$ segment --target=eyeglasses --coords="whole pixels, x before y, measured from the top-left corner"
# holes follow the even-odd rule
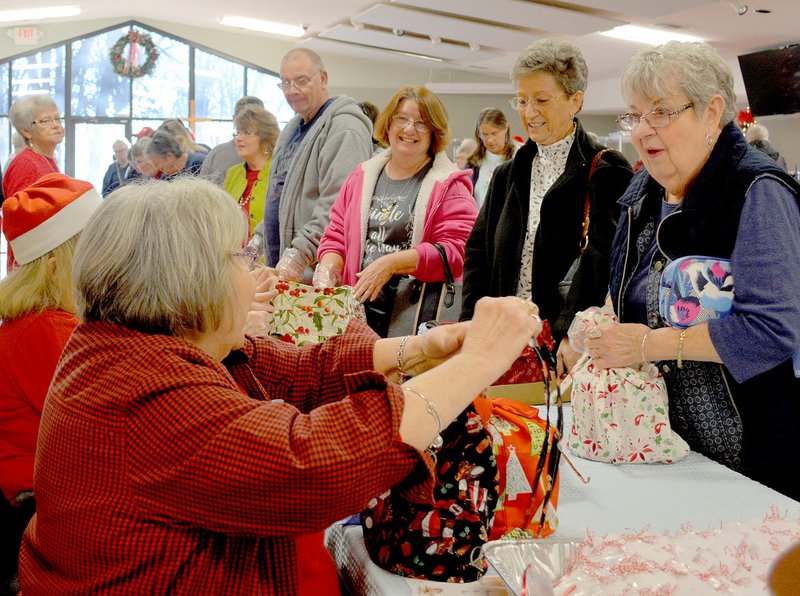
[[[641,120],[645,120],[650,127],[655,128],[663,128],[670,124],[673,116],[677,116],[691,107],[694,103],[690,102],[672,110],[662,107],[657,108],[648,113],[641,116],[636,114],[627,113],[618,117],[616,121],[621,129],[628,131],[632,131],[637,128]]]
[[[232,256],[243,258],[247,266],[249,271],[253,271],[256,267],[260,266],[260,260],[258,252],[255,247],[248,245],[240,252],[232,253]]]
[[[49,126],[55,123],[63,126],[63,123],[65,119],[63,116],[59,116],[55,117],[50,117],[32,121],[32,124],[36,124],[44,126]]]
[[[401,130],[405,130],[411,123],[418,133],[429,133],[431,130],[428,124],[421,120],[412,120],[400,114],[394,114],[391,119],[394,126]]]
[[[277,87],[284,91],[288,91],[291,87],[293,85],[299,90],[304,88],[309,85],[310,81],[317,73],[321,72],[320,70],[316,70],[309,76],[301,76],[294,79],[282,79],[280,83],[277,83]]]
[[[545,109],[551,105],[555,101],[556,97],[542,97],[531,100],[527,98],[519,97],[514,97],[509,100],[509,102],[512,108],[518,111],[525,111],[529,105],[533,105],[535,109],[540,110]]]
[[[238,131],[234,130],[232,134],[233,138],[248,138],[258,136],[258,132],[244,131]]]

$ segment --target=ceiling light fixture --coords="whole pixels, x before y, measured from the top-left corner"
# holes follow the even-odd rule
[[[472,41],[469,45],[469,49],[474,52],[478,52],[481,48],[480,44],[473,42]]]
[[[54,7],[48,7],[29,9],[8,10],[0,11],[0,22],[4,23],[9,22],[13,22],[50,19],[77,16],[81,14],[81,8],[76,6],[58,6]]]
[[[442,41],[441,37],[430,35],[430,40],[433,45],[439,45],[443,42]]]
[[[697,41],[703,41],[700,37],[663,30],[629,25],[625,25],[599,33],[605,36],[619,39],[652,45],[657,45],[672,41],[692,42]]]
[[[290,37],[301,37],[305,35],[307,27],[303,25],[294,25],[245,17],[226,15],[219,21],[222,25]]]
[[[363,30],[365,26],[363,22],[357,21],[351,19],[351,25],[358,31],[359,31]]]
[[[424,60],[429,61],[438,62],[442,62],[444,61],[440,58],[427,55],[410,52],[400,51],[396,50],[386,49],[386,51],[397,54],[405,56]]]

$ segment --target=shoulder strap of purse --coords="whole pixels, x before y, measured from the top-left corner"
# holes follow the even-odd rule
[[[433,243],[442,260],[445,277],[446,293],[444,301],[444,306],[449,309],[454,303],[456,293],[455,282],[447,257],[445,249],[440,243]]]
[[[579,254],[581,254],[589,244],[588,234],[590,222],[590,199],[589,184],[600,159],[603,154],[611,149],[607,148],[604,148],[595,155],[591,164],[587,181],[587,187],[584,208],[584,217],[581,238],[579,248]]]

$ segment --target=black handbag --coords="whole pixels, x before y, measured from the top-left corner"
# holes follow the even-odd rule
[[[461,311],[462,288],[460,283],[456,284],[449,265],[444,247],[438,243],[434,243],[444,265],[445,282],[423,282],[411,276],[403,276],[398,281],[388,329],[386,337],[393,337],[418,334],[420,325],[429,321],[448,322],[457,322]]]
[[[573,279],[578,270],[582,254],[589,244],[590,208],[590,203],[589,184],[599,161],[602,155],[610,149],[606,148],[598,152],[593,159],[591,164],[587,182],[587,187],[584,204],[584,217],[582,225],[581,236],[578,255],[573,262],[562,280],[559,282],[558,289],[562,304],[565,304],[571,288]]]

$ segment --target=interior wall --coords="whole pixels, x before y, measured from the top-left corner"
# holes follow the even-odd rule
[[[347,94],[358,100],[369,100],[383,108],[395,90],[405,84],[423,84],[427,82],[505,82],[507,79],[452,70],[352,58],[344,55],[324,54],[323,58],[329,73],[331,93],[336,94]],[[239,31],[192,27],[177,23],[146,19],[137,19],[145,24],[271,71],[277,71],[281,58],[294,44],[290,42]],[[454,138],[461,138],[472,135],[476,116],[483,107],[494,106],[501,108],[511,124],[512,133],[525,138],[517,113],[506,103],[512,94],[509,81],[509,95],[440,95],[448,111]],[[115,26],[120,19],[70,21],[37,25],[43,35],[36,46],[16,45],[5,35],[0,35],[0,59],[55,44],[68,39]],[[794,171],[800,164],[800,114],[785,116],[770,116],[757,119],[770,130],[770,140],[785,158],[790,170]],[[580,118],[585,128],[603,136],[617,129],[613,115],[603,116],[582,114]],[[620,148],[632,163],[638,158],[628,142]]]
[[[757,117],[756,120],[759,124],[766,126],[769,131],[769,142],[779,151],[786,161],[789,171],[793,173],[797,171],[800,166],[800,114],[793,114],[791,115],[782,115]]]

